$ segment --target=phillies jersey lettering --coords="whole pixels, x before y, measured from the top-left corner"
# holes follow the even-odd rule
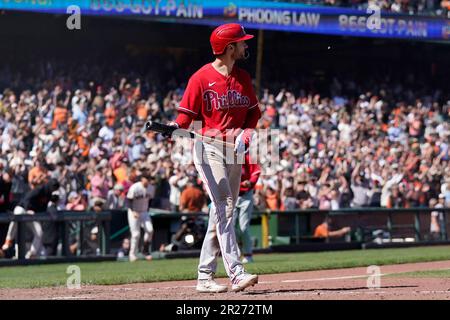
[[[258,112],[251,115],[260,117],[260,113],[258,105],[258,101],[253,88],[250,76],[246,71],[234,65],[230,75],[225,76],[219,72],[209,63],[204,66],[191,76],[180,104],[177,108],[178,112],[183,112],[191,116],[194,121],[201,121],[202,125],[201,134],[209,135],[208,131],[210,132],[219,130],[223,134],[228,134],[228,130],[235,131],[237,129],[242,129],[247,117],[248,111],[254,108],[258,108]]]
[[[219,110],[221,109],[237,107],[246,108],[250,107],[250,100],[248,96],[241,95],[240,93],[235,90],[229,90],[224,94],[220,96],[216,91],[212,90],[206,90],[203,95],[203,98],[206,103],[206,110],[210,112],[213,108]]]

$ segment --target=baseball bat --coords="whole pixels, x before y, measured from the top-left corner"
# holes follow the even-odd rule
[[[150,120],[146,122],[146,130],[149,131],[154,131],[162,134],[166,136],[171,136],[175,130],[179,130],[180,135],[184,135],[186,133],[188,134],[190,138],[195,138],[195,137],[194,133],[187,130],[181,129],[175,126],[171,126]],[[182,130],[183,132],[180,131]]]
[[[234,144],[222,140],[218,138],[208,137],[185,129],[181,129],[175,126],[171,126],[150,120],[147,121],[145,126],[147,131],[154,131],[162,134],[166,136],[172,136],[175,130],[176,131],[176,135],[184,137],[188,137],[192,139],[198,138],[206,142],[217,143],[221,145],[225,145],[225,146],[234,148]]]

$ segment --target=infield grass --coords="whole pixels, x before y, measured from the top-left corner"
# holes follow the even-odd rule
[[[256,255],[254,263],[247,265],[246,270],[252,273],[265,274],[357,267],[373,265],[380,265],[446,260],[450,260],[450,246],[437,246],[394,249],[380,249],[322,252],[318,253],[300,253]],[[150,262],[144,261],[138,261],[133,263],[121,262],[77,263],[81,271],[81,279],[82,285],[94,284],[99,285],[105,285],[176,280],[185,280],[196,279],[198,259],[170,259],[154,260]],[[4,267],[0,267],[0,288],[26,288],[60,286],[65,285],[69,276],[66,272],[68,266],[74,264],[50,264],[48,265]],[[220,259],[217,277],[226,276]]]
[[[403,273],[388,275],[390,277],[399,277],[403,278],[407,277],[418,278],[450,278],[450,269],[445,269],[441,270],[435,270],[419,271]]]

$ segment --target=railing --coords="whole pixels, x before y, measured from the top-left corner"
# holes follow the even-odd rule
[[[53,215],[46,213],[37,213],[33,215],[25,214],[20,215],[6,214],[0,215],[0,224],[5,224],[15,221],[18,225],[16,242],[18,246],[18,259],[21,260],[25,259],[26,247],[26,223],[37,221],[40,222],[50,222],[55,223],[59,234],[58,240],[61,244],[61,255],[65,257],[70,257],[74,256],[70,249],[70,223],[78,221],[82,222],[89,221],[95,222],[98,228],[98,236],[100,255],[106,255],[110,253],[110,230],[111,214],[109,211],[101,212],[88,212],[66,211],[60,211]],[[84,237],[83,223],[80,223],[79,233],[77,238],[81,241]],[[81,242],[78,252],[81,256],[83,253],[83,247]]]
[[[402,238],[405,239],[409,238],[416,242],[427,242],[432,211],[442,212],[441,231],[439,240],[448,241],[449,219],[450,208],[437,209],[421,208],[388,209],[382,208],[352,208],[333,211],[315,209],[288,211],[272,211],[254,212],[252,219],[253,236],[260,238],[259,247],[266,248],[270,246],[268,241],[278,238],[289,238],[289,244],[298,244],[315,241],[313,237],[314,228],[323,222],[327,217],[331,217],[333,221],[333,230],[348,226],[352,228],[352,236],[351,241],[364,243],[373,241],[372,231],[377,230],[386,231],[388,237],[387,242]],[[24,259],[26,250],[26,223],[34,221],[47,221],[56,223],[59,231],[59,242],[61,246],[61,257],[75,257],[70,248],[70,231],[69,225],[75,221],[94,221],[98,227],[100,255],[108,255],[111,251],[111,243],[118,245],[121,238],[128,236],[126,211],[119,210],[115,211],[89,212],[62,211],[53,216],[45,213],[38,213],[34,215],[0,214],[0,224],[6,224],[12,221],[18,222],[18,232],[16,241],[18,245],[18,260]],[[196,216],[204,219],[208,215],[203,213],[197,214],[151,211],[155,231],[153,250],[158,250],[159,244],[170,240],[172,226],[181,220],[183,216]],[[83,223],[79,223],[81,227],[77,230],[79,239],[83,239]],[[83,255],[82,246],[76,255]],[[324,239],[325,243],[331,239]]]
[[[287,211],[257,211],[252,214],[252,237],[258,239],[258,248],[266,248],[278,244],[276,239],[288,239],[288,243],[283,244],[300,244],[306,242],[320,242],[343,241],[345,238],[337,239],[318,239],[313,237],[315,227],[322,223],[328,216],[333,219],[332,231],[347,226],[351,227],[351,236],[345,241],[364,243],[369,243],[374,241],[373,231],[378,230],[386,232],[387,238],[379,237],[382,242],[413,241],[417,243],[429,241],[429,230],[432,211],[438,211],[443,213],[440,238],[435,240],[448,241],[449,220],[448,216],[450,208],[437,209],[425,208],[404,208],[398,209],[368,208],[351,208],[332,211],[312,209]],[[153,212],[152,217],[155,227],[155,233],[159,232],[157,225],[163,228],[161,238],[169,239],[167,226],[170,221],[176,221],[186,214]]]
[[[396,238],[413,238],[415,242],[427,241],[431,218],[431,212],[436,211],[442,213],[441,229],[440,240],[448,241],[449,220],[448,216],[450,208],[401,208],[397,209],[375,208],[355,208],[335,210],[336,211],[310,209],[298,211],[271,211],[256,213],[260,215],[276,216],[278,221],[277,235],[291,237],[296,245],[302,241],[311,238],[315,227],[321,223],[328,217],[332,219],[334,229],[338,229],[346,226],[352,227],[354,237],[354,241],[363,242],[369,242],[373,230],[383,230],[387,232],[389,236],[388,240],[392,241]]]

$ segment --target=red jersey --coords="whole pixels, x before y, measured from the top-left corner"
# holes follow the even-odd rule
[[[250,153],[246,153],[245,158],[245,162],[242,166],[242,171],[240,189],[240,194],[246,193],[254,188],[258,180],[261,173],[260,167],[259,165],[255,163],[255,164],[250,163],[249,154]],[[242,182],[247,181],[245,180],[249,180],[251,184],[250,187],[246,186],[244,186]]]
[[[191,76],[181,102],[177,109],[178,111],[187,115],[194,121],[201,121],[202,127],[199,133],[209,136],[213,136],[224,137],[224,134],[236,136],[237,129],[254,128],[261,115],[261,112],[258,106],[258,101],[253,88],[250,75],[244,70],[234,65],[229,76],[225,76],[216,70],[209,62]]]

